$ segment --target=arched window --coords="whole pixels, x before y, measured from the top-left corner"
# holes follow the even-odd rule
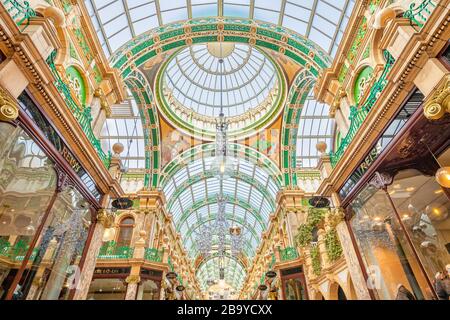
[[[132,238],[135,221],[134,218],[130,217],[126,217],[121,220],[119,226],[119,233],[117,241],[117,245],[118,247],[125,246],[130,246]]]

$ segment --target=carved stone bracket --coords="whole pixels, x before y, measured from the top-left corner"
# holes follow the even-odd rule
[[[19,113],[19,108],[17,103],[15,99],[11,97],[7,91],[0,87],[0,121],[13,121],[18,117]]]
[[[435,120],[439,119],[443,117],[445,113],[450,113],[450,75],[448,75],[443,78],[432,96],[426,103],[424,107],[424,114],[426,118],[431,120]]]

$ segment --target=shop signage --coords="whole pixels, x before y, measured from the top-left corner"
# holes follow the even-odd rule
[[[21,107],[24,111],[39,128],[48,140],[57,150],[74,171],[80,178],[96,199],[100,199],[101,195],[97,189],[94,181],[93,180],[66,145],[57,132],[42,113],[40,111],[25,91],[18,98]]]
[[[161,271],[153,270],[149,269],[141,268],[140,272],[141,276],[145,277],[149,277],[158,278],[158,279],[162,278],[162,273]]]
[[[384,149],[379,141],[374,148],[373,148],[362,162],[353,173],[341,189],[339,193],[342,198],[345,198],[354,188],[358,182],[364,175],[375,161]]]
[[[101,268],[95,268],[94,273],[94,275],[129,275],[131,269],[130,267],[118,268],[103,267]]]
[[[387,147],[393,139],[401,130],[415,112],[419,112],[418,110],[424,98],[423,94],[419,90],[415,90],[404,105],[393,121],[385,129],[383,133],[369,153],[356,169],[345,183],[339,192],[342,199],[345,199],[352,191],[360,180]]]
[[[62,147],[62,150],[59,150],[60,153],[63,157],[68,163],[77,174],[80,171],[81,167],[80,163],[78,162],[72,154],[66,147],[64,144]]]

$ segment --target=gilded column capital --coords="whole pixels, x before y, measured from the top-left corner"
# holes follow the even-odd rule
[[[0,121],[12,121],[14,120],[18,117],[19,113],[19,109],[18,104],[14,98],[4,89],[0,86]]]
[[[106,228],[110,228],[113,226],[114,222],[114,214],[106,209],[102,208],[103,209],[99,209],[97,213],[97,221],[103,225],[105,229]]]
[[[450,75],[446,75],[441,81],[433,94],[430,99],[429,98],[424,107],[424,114],[427,119],[432,120],[437,120],[443,117],[446,113],[450,113]]]
[[[141,280],[140,276],[138,275],[130,275],[124,280],[129,284],[138,284]]]

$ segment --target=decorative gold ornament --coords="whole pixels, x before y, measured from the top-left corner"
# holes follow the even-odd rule
[[[431,120],[435,120],[439,119],[443,117],[445,113],[450,113],[450,75],[446,75],[441,82],[431,98],[427,102],[424,107],[424,114],[426,118]]]
[[[105,229],[106,228],[110,228],[113,226],[114,222],[114,215],[106,209],[99,209],[98,213],[97,214],[97,221],[103,225]]]
[[[18,116],[19,115],[19,111],[17,103],[9,94],[7,91],[0,87],[0,121],[11,121],[15,120]]]
[[[129,284],[136,284],[140,282],[141,280],[139,275],[129,275],[126,279],[125,281]]]

